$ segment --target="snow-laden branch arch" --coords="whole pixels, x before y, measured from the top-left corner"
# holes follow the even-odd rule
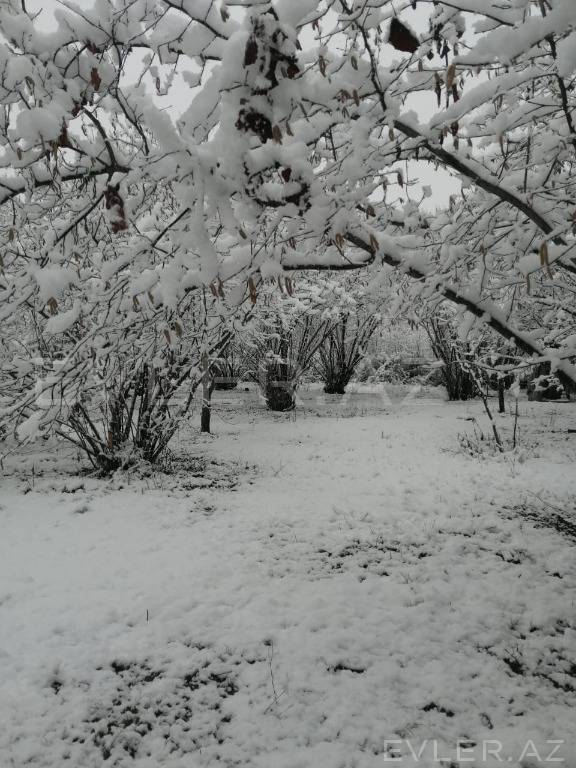
[[[253,291],[246,281],[295,269],[345,269],[388,264],[413,277],[422,295],[441,295],[489,325],[528,354],[552,360],[562,375],[575,381],[573,324],[575,253],[574,135],[576,8],[570,0],[548,0],[542,3],[457,0],[436,3],[344,0],[219,3],[214,0],[101,0],[89,9],[66,1],[56,13],[56,31],[44,32],[42,22],[13,0],[0,10],[0,100],[2,104],[0,205],[3,269],[0,284],[3,318],[29,305],[55,327],[54,314],[66,313],[59,324],[61,334],[101,308],[112,326],[110,297],[124,297],[135,313],[148,301],[177,315],[190,291],[206,289],[233,305]],[[433,217],[412,193],[402,165],[407,161],[432,162],[456,174],[464,188],[447,211]],[[434,93],[438,110],[428,119],[411,109],[414,94]]]

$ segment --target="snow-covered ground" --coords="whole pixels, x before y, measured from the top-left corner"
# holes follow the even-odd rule
[[[295,415],[268,414],[252,392],[225,393],[216,399],[212,437],[183,424],[165,472],[135,471],[104,480],[83,474],[68,447],[45,444],[24,455],[11,455],[4,463],[0,515],[0,766],[191,768],[216,765],[267,768],[371,768],[399,758],[393,765],[547,765],[576,766],[576,433],[576,407],[571,404],[520,404],[517,451],[473,457],[462,450],[459,434],[489,429],[480,404],[449,404],[436,397],[405,397],[405,390],[388,389],[380,394],[361,391],[343,400],[311,390]],[[496,417],[508,441],[514,418]]]

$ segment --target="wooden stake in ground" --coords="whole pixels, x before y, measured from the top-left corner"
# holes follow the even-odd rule
[[[211,411],[211,398],[215,383],[210,368],[209,355],[205,351],[202,357],[202,368],[203,372],[202,383],[202,399],[201,422],[201,433],[210,433]]]
[[[503,377],[498,377],[498,395],[499,409],[499,413],[505,413],[505,382]]]

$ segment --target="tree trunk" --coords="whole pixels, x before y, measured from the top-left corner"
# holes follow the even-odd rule
[[[211,411],[210,404],[209,402],[206,404],[203,397],[203,402],[201,414],[201,432],[206,433],[210,433]]]
[[[294,410],[296,403],[294,389],[289,382],[274,382],[266,387],[266,392],[265,396],[267,405],[270,410],[283,412]]]
[[[202,398],[201,421],[201,433],[210,433],[211,411],[211,398],[213,387],[213,382],[211,378],[208,355],[205,352],[202,357],[203,376],[202,383]]]
[[[336,383],[331,382],[331,383],[324,385],[324,392],[327,394],[332,394],[345,395],[345,385],[340,382]]]
[[[499,413],[505,413],[505,383],[504,378],[498,378],[498,395],[499,409]]]

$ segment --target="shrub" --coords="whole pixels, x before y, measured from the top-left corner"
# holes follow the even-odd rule
[[[108,386],[103,397],[86,396],[73,403],[59,419],[58,433],[82,449],[94,467],[105,473],[127,467],[140,460],[155,463],[167,446],[181,422],[181,418],[189,407],[191,397],[200,380],[200,375],[190,377],[188,365],[184,371],[180,361],[174,359],[171,364],[160,367],[149,360],[124,373],[119,372],[116,380]],[[175,396],[183,386],[184,391],[179,403],[175,403]]]
[[[331,329],[319,348],[318,353],[318,370],[324,383],[324,391],[329,394],[344,394],[346,387],[352,378],[358,365],[364,356],[367,344],[380,322],[380,318],[377,314],[361,319],[357,316],[345,315]]]
[[[213,377],[213,381],[214,389],[221,391],[227,391],[235,389],[245,373],[245,365],[239,350],[236,345],[230,344],[211,364],[211,373]]]
[[[273,321],[272,328],[268,325],[260,327],[246,346],[247,369],[249,377],[259,384],[267,405],[273,411],[289,411],[294,409],[296,404],[296,390],[303,376],[311,367],[314,357],[330,330],[331,322],[316,315],[294,315],[289,322],[279,316]]]
[[[528,399],[531,401],[558,400],[564,396],[564,389],[558,378],[553,375],[541,375],[529,382],[527,389]]]
[[[460,341],[449,322],[433,316],[424,325],[429,336],[432,349],[437,358],[443,362],[442,379],[450,400],[468,400],[480,394],[476,377],[472,374],[469,366],[462,363],[467,360],[471,362],[472,356],[466,344]]]

